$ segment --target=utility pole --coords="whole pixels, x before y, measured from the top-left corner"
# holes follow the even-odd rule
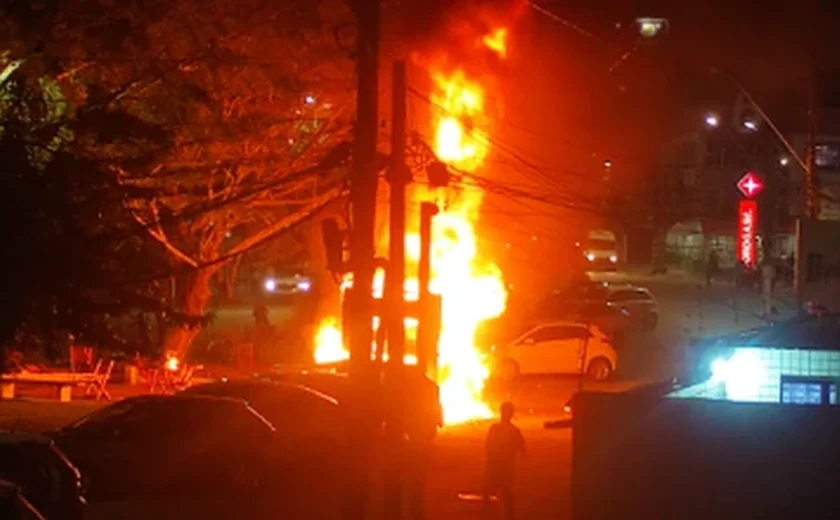
[[[811,54],[811,73],[808,97],[808,131],[805,162],[803,169],[802,203],[799,221],[797,225],[797,242],[795,248],[794,287],[798,310],[801,316],[805,311],[800,290],[799,275],[803,267],[803,261],[801,247],[801,226],[808,220],[815,220],[819,218],[820,208],[816,178],[816,144],[819,122],[817,95],[817,65],[815,55]]]
[[[370,358],[373,310],[372,291],[374,268],[374,241],[377,177],[375,164],[378,133],[378,81],[380,25],[380,0],[349,0],[357,18],[357,108],[352,155],[350,194],[352,217],[350,268],[353,274],[353,290],[347,294],[353,300],[344,308],[352,313],[348,317],[350,361],[349,370],[352,397],[349,401],[353,406],[348,416],[347,434],[349,470],[343,516],[346,520],[361,520],[365,518],[369,492],[369,475],[374,446],[375,411],[372,405],[373,398],[374,366]]]
[[[404,293],[405,267],[406,188],[410,180],[410,173],[405,163],[407,102],[405,62],[397,61],[393,64],[391,164],[388,173],[390,188],[389,229],[389,271],[386,277],[388,301],[387,323],[388,331],[388,365],[386,371],[391,412],[388,416],[387,430],[390,453],[389,470],[385,480],[385,519],[390,520],[400,520],[402,508],[402,480],[404,476],[405,449],[403,440],[405,433],[404,403],[405,399],[404,390],[405,381],[404,366],[405,344],[405,298]]]
[[[809,219],[817,219],[819,215],[819,205],[817,193],[815,161],[816,142],[819,120],[817,97],[817,74],[815,61],[812,56],[812,69],[810,81],[809,92],[808,127],[808,137],[806,155],[806,167],[804,173],[803,199],[804,205],[804,210],[803,215]]]
[[[420,237],[420,254],[418,270],[418,280],[419,284],[418,301],[423,314],[417,333],[417,350],[418,366],[421,372],[437,383],[437,358],[436,335],[431,325],[432,307],[433,303],[429,288],[431,276],[431,254],[432,220],[439,210],[436,204],[429,202],[423,202],[421,206]]]

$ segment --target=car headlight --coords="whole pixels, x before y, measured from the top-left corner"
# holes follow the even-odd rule
[[[273,279],[266,279],[264,282],[264,287],[267,292],[274,292],[276,289],[276,281]]]
[[[308,280],[303,280],[297,283],[297,289],[303,292],[308,292],[311,288],[311,282]]]
[[[611,263],[617,263],[618,258],[617,257],[616,255],[611,255],[610,258],[609,257]]]
[[[585,257],[586,255],[587,260],[591,262],[595,260],[595,255],[592,253],[586,253]]]

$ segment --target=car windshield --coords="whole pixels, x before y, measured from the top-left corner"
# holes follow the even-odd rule
[[[137,403],[131,400],[124,400],[101,409],[82,417],[61,429],[70,430],[80,428],[94,427],[99,424],[107,422],[115,418],[126,415],[135,409]]]
[[[586,248],[594,250],[615,250],[616,246],[615,242],[611,240],[597,239],[588,239],[586,242]]]
[[[306,269],[304,267],[294,266],[284,266],[276,269],[275,271],[275,275],[280,278],[289,277],[301,276],[302,277],[307,275]]]

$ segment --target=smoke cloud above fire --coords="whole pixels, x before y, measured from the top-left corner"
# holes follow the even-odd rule
[[[404,4],[395,22],[401,36],[414,52],[424,56],[445,49],[453,62],[475,63],[478,49],[488,60],[499,59],[491,50],[481,44],[483,38],[499,27],[514,28],[527,10],[528,3],[523,0],[483,0],[425,1],[421,0]]]

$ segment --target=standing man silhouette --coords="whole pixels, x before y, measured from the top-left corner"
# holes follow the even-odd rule
[[[489,517],[490,505],[490,497],[493,493],[502,502],[505,520],[513,520],[515,516],[514,498],[513,493],[515,468],[517,456],[526,456],[525,443],[521,431],[512,422],[514,411],[514,405],[508,401],[501,405],[500,410],[501,414],[500,421],[492,425],[489,431],[486,442],[486,465],[484,489],[484,511],[485,517]]]

